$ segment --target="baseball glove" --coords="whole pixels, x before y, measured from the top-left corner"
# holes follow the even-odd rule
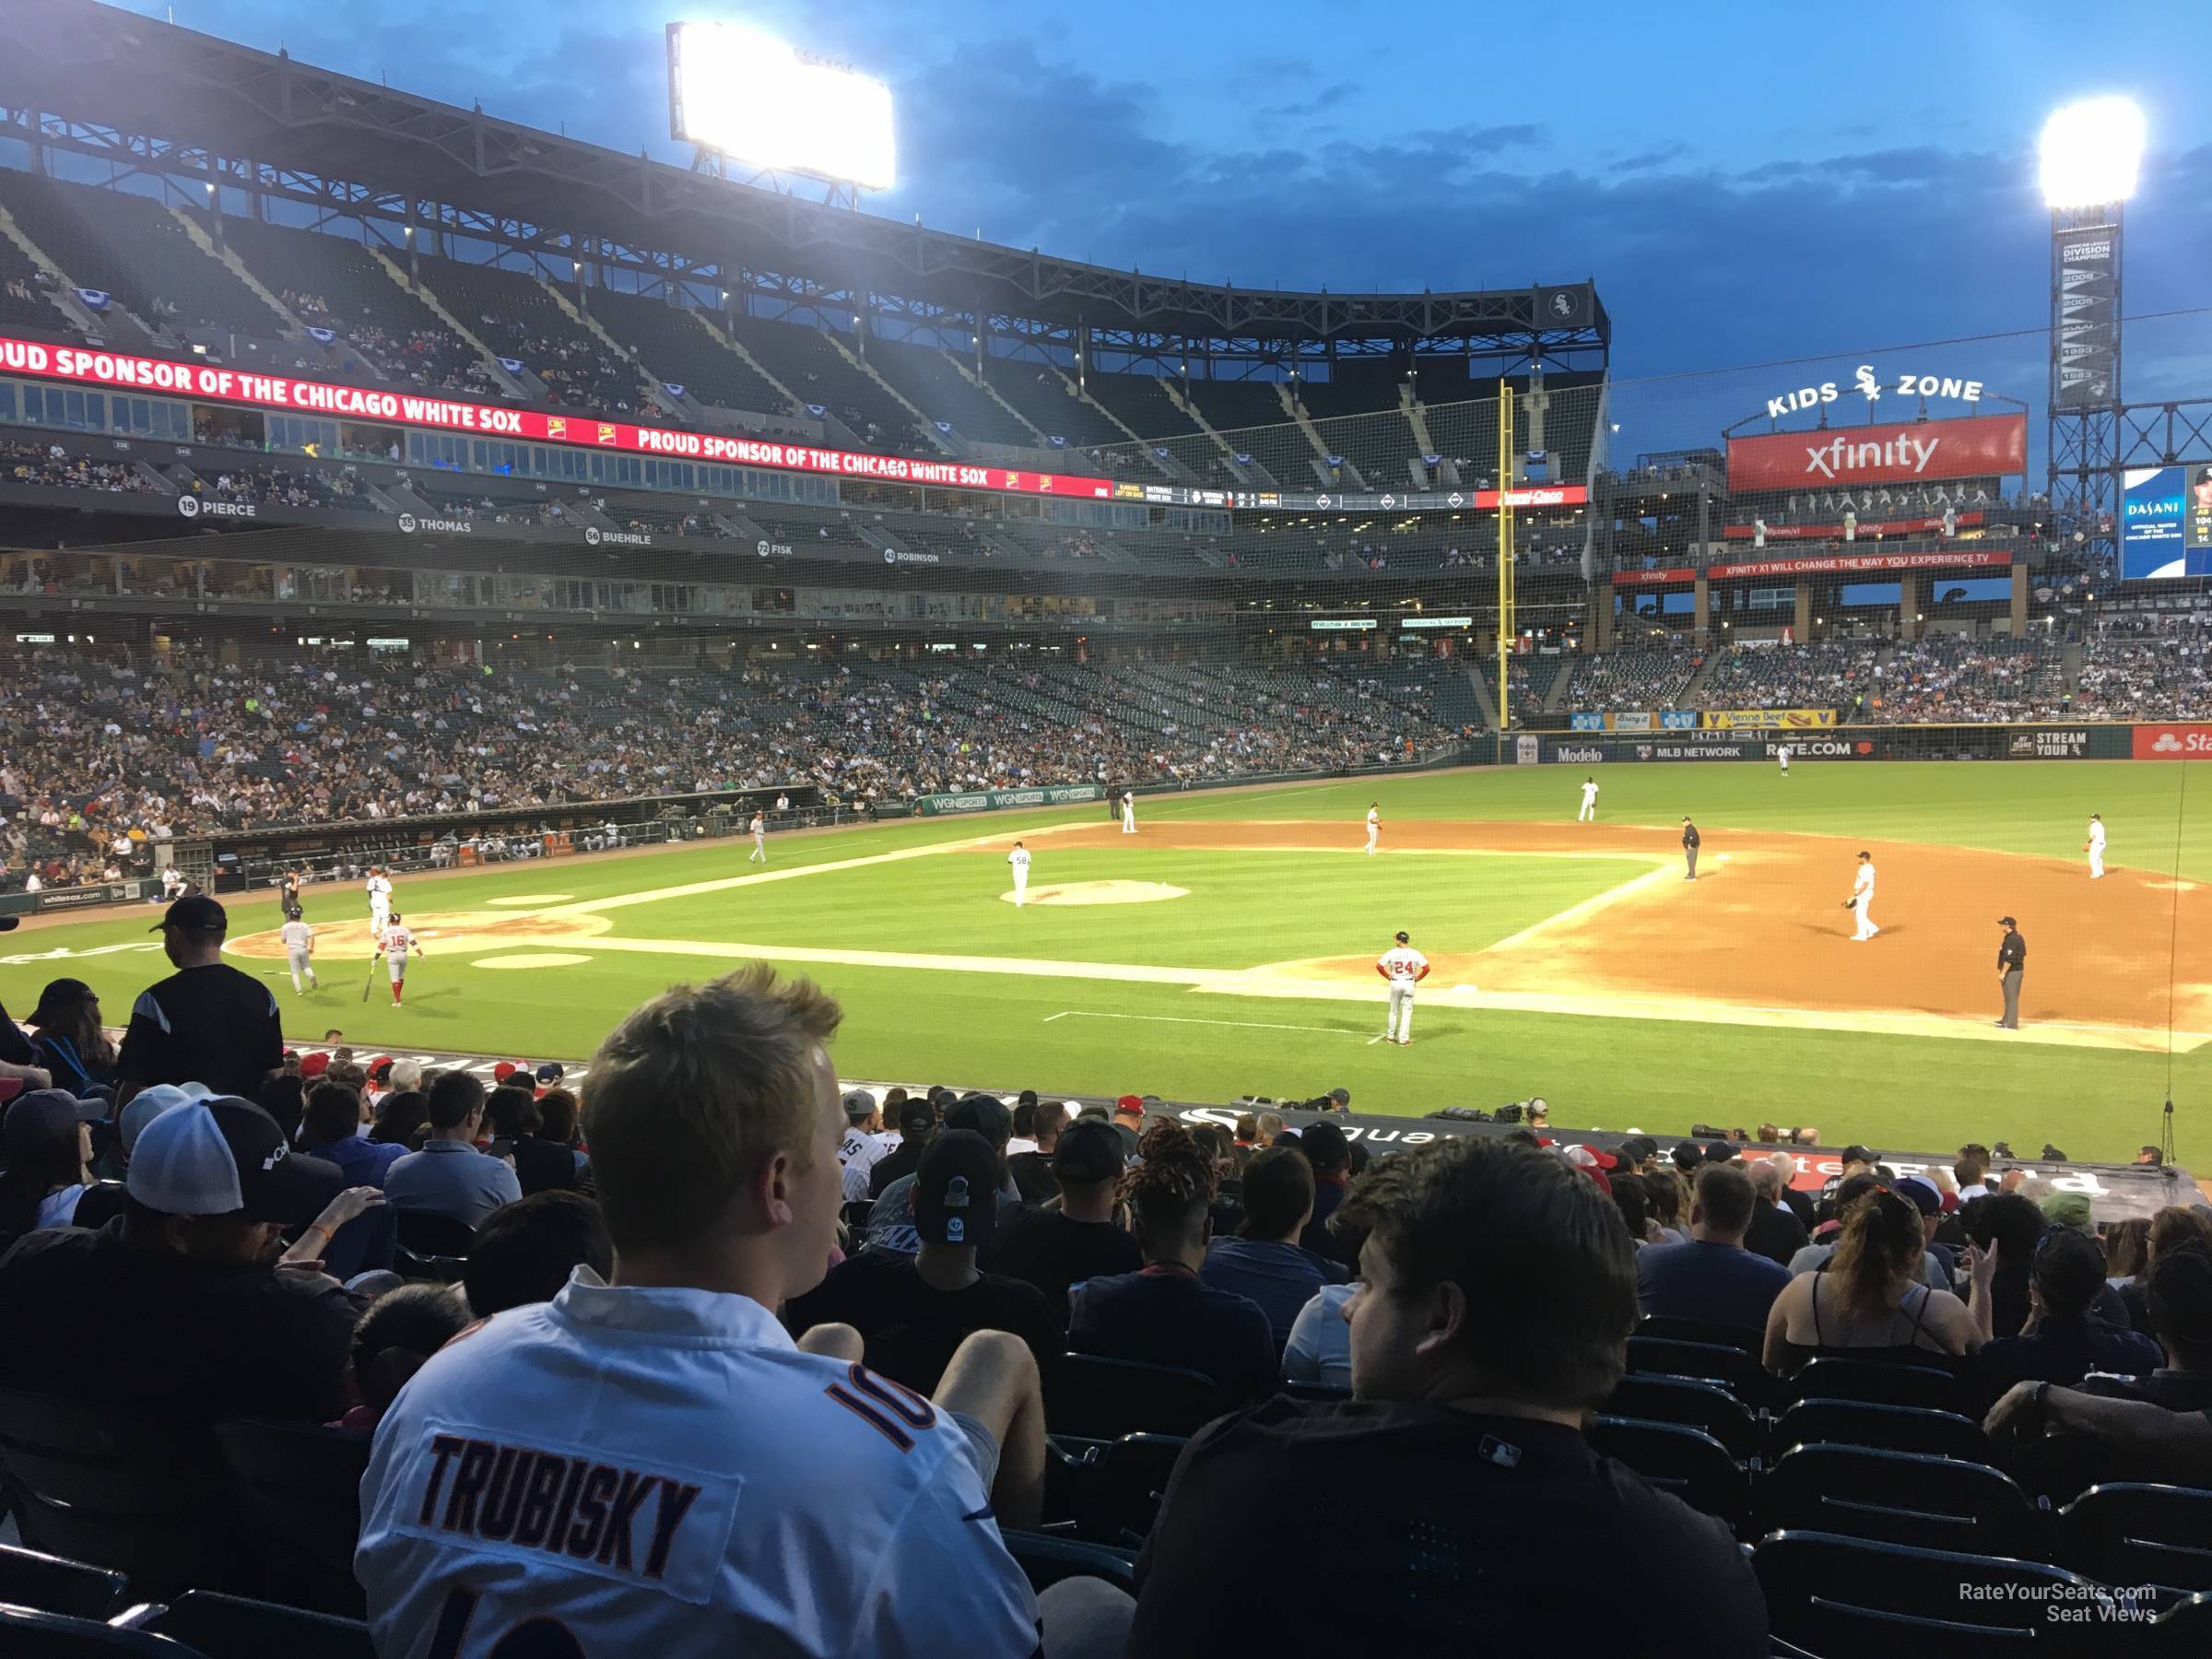
[[[1855,896],[1842,900],[1842,908],[1849,910],[1855,910]]]

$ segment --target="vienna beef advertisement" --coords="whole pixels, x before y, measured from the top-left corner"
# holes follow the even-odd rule
[[[1847,485],[1879,484],[2025,474],[2029,429],[2025,414],[1864,426],[1729,439],[1728,482],[1735,491],[1790,491]]]

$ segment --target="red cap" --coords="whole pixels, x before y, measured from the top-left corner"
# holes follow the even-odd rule
[[[1616,1155],[1593,1145],[1584,1144],[1579,1149],[1591,1155],[1597,1169],[1610,1171],[1618,1167],[1618,1160]]]
[[[522,1068],[516,1064],[509,1061],[502,1061],[496,1064],[493,1069],[493,1075],[496,1084],[504,1085]]]
[[[1115,1104],[1116,1112],[1142,1115],[1143,1108],[1141,1097],[1134,1094],[1126,1094],[1117,1099]]]
[[[394,1058],[389,1055],[382,1055],[371,1061],[367,1068],[368,1074],[372,1079],[388,1073],[394,1064]]]
[[[304,1081],[323,1076],[330,1065],[330,1055],[326,1053],[309,1053],[300,1058],[300,1076]]]

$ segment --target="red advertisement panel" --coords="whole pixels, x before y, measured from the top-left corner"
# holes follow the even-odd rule
[[[2133,758],[2138,759],[2174,760],[2212,759],[2212,724],[2138,724],[2133,727]]]
[[[1694,582],[1696,572],[1691,567],[1616,571],[1611,579],[1616,587],[1688,584]]]
[[[1853,484],[1872,484],[2024,474],[2027,464],[2027,416],[2006,415],[1735,438],[1728,440],[1729,487],[1734,490],[1790,490]]]
[[[2010,567],[2016,555],[2007,549],[1960,550],[1934,552],[1822,556],[1720,564],[1710,567],[1709,575],[1712,580],[1832,574],[1849,574]]]
[[[168,394],[279,412],[435,429],[509,440],[618,450],[709,464],[745,465],[1036,495],[1109,498],[1113,486],[1105,478],[855,453],[776,441],[702,433],[524,410],[382,388],[367,388],[286,377],[203,362],[180,362],[0,337],[0,371],[89,386]]]
[[[1582,505],[1588,501],[1588,488],[1583,485],[1556,485],[1552,486],[1530,486],[1505,491],[1495,489],[1478,489],[1474,493],[1473,505],[1477,509],[1496,509],[1502,504],[1517,508],[1561,505]]]
[[[1944,520],[1939,516],[1882,521],[1859,521],[1854,527],[1859,536],[1939,534],[1944,531]],[[1769,525],[1765,532],[1768,541],[1811,540],[1842,540],[1843,525],[1839,523],[1829,524],[1789,524]],[[1759,532],[1753,524],[1725,525],[1723,533],[1725,539],[1754,539]],[[1975,511],[1955,515],[1956,527],[1970,528],[1983,524],[1984,512]]]

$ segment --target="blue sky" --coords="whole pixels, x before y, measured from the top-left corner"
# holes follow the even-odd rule
[[[1577,8],[1360,0],[1128,0],[1109,8],[1040,0],[769,0],[745,6],[703,0],[681,16],[741,18],[890,81],[898,106],[901,183],[868,209],[1068,256],[1246,285],[1413,289],[1594,278],[1616,324],[1616,375],[1657,376],[1813,356],[1830,376],[1882,346],[2041,328],[2047,306],[2047,223],[2034,186],[2034,134],[2050,107],[2091,92],[2125,91],[2147,109],[2153,147],[2128,228],[2128,311],[2134,315],[2212,302],[2212,2],[2137,0],[2125,12],[2044,0],[1691,0],[1668,6],[1595,0]],[[539,0],[359,0],[320,8],[265,0],[138,1],[136,8],[187,26],[616,147],[684,159],[667,137],[662,10]],[[2134,397],[2212,390],[2212,319],[2146,324],[2129,336],[2126,389]],[[2038,394],[2042,342],[2008,339],[1898,357]],[[1798,372],[1777,369],[1677,394],[1749,407]]]

